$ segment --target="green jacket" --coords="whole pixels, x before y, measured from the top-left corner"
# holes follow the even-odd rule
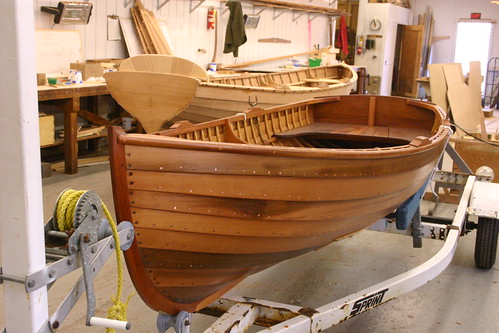
[[[223,53],[228,53],[233,52],[234,57],[238,57],[238,50],[239,46],[243,45],[247,40],[244,24],[244,20],[242,10],[241,3],[236,1],[228,1],[225,6],[229,6],[230,14],[227,26],[226,35]]]

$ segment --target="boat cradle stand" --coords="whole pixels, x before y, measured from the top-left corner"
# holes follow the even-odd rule
[[[87,191],[78,199],[74,216],[74,231],[66,233],[58,230],[56,220],[56,214],[46,223],[44,229],[45,233],[46,257],[49,264],[39,271],[32,273],[21,279],[2,274],[2,270],[0,266],[0,284],[5,280],[17,282],[25,285],[26,293],[30,293],[42,287],[50,288],[56,280],[82,267],[83,273],[51,317],[37,332],[42,333],[54,332],[62,323],[83,293],[85,292],[87,301],[86,326],[100,326],[118,329],[130,329],[130,323],[123,321],[101,318],[95,316],[96,301],[93,280],[108,258],[114,253],[116,245],[108,220],[104,217],[102,203],[96,193],[92,191]],[[124,251],[131,247],[134,237],[133,225],[129,222],[124,221],[117,226],[120,245],[120,249]],[[0,333],[8,333],[5,328]]]
[[[429,217],[421,216],[419,208],[413,211],[412,226],[406,230],[397,229],[395,219],[388,217],[377,222],[369,229],[411,235],[414,247],[421,247],[422,238],[440,239],[444,241],[442,248],[428,261],[404,273],[323,306],[314,309],[240,296],[226,295],[198,312],[220,318],[204,332],[207,333],[231,332],[235,333],[244,332],[253,324],[265,327],[261,332],[320,332],[421,286],[438,276],[450,263],[455,253],[460,236],[476,228],[478,229],[475,253],[475,261],[479,268],[490,268],[494,265],[497,246],[497,232],[499,228],[499,213],[497,204],[492,201],[499,196],[499,184],[491,183],[492,177],[437,171],[432,175],[432,182],[440,187],[449,187],[461,189],[461,197],[453,219],[437,221],[435,217]],[[173,327],[177,333],[188,333],[190,326],[190,314],[182,312],[175,316],[159,314],[157,323],[159,332],[165,332],[169,327]],[[478,217],[478,224],[467,219],[473,216]]]

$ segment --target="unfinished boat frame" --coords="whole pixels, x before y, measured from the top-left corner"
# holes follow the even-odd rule
[[[104,75],[110,92],[114,99],[138,120],[148,132],[160,130],[168,120],[176,121],[185,120],[197,123],[230,116],[244,111],[251,107],[265,108],[292,103],[318,97],[349,94],[357,80],[357,73],[349,66],[345,64],[299,69],[268,74],[251,74],[223,77],[211,77],[198,65],[186,59],[164,55],[140,55],[125,60],[120,66],[120,71],[107,73]]]

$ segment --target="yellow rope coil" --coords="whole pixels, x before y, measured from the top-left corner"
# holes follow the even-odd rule
[[[126,311],[130,299],[133,294],[128,297],[126,303],[121,302],[123,283],[123,263],[121,257],[121,252],[120,243],[117,226],[103,201],[102,203],[102,207],[106,217],[108,219],[116,245],[116,253],[118,281],[116,295],[111,297],[113,304],[108,310],[107,318],[112,319],[125,321],[127,320]],[[67,231],[73,228],[73,221],[77,202],[83,194],[88,191],[82,190],[79,191],[75,190],[69,189],[62,193],[58,201],[56,209],[57,224],[60,231]],[[111,328],[107,328],[106,333],[112,333],[116,331]]]

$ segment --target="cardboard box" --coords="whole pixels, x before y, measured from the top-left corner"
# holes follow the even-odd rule
[[[54,127],[54,116],[50,115],[39,114],[39,126],[40,144],[41,146],[53,144],[55,142]]]
[[[46,74],[44,73],[37,73],[37,86],[41,86],[46,84],[47,82]]]
[[[103,75],[103,71],[101,65],[98,63],[71,63],[70,65],[70,69],[74,69],[82,72],[82,78],[85,82],[89,77],[99,77]]]

